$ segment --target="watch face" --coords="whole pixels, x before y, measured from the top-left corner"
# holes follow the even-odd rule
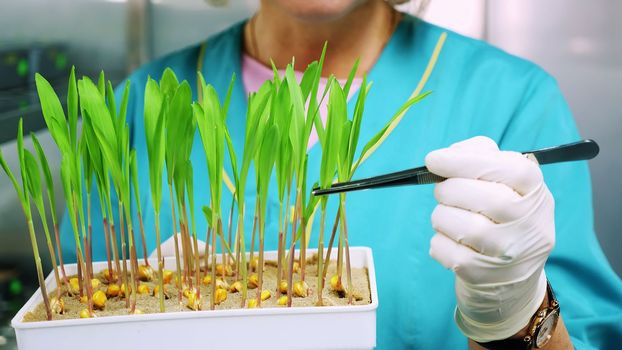
[[[536,347],[539,348],[547,344],[553,334],[556,324],[558,320],[558,313],[554,311],[545,317],[541,324],[536,336],[535,343]]]

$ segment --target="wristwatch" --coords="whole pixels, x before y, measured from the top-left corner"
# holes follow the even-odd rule
[[[538,310],[532,318],[527,329],[527,334],[522,338],[510,338],[496,341],[477,343],[483,347],[490,350],[523,350],[538,349],[544,347],[552,337],[559,319],[560,313],[560,307],[551,286],[547,280],[547,291],[548,301],[547,305]]]

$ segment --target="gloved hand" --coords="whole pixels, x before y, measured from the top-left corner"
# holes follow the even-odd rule
[[[484,342],[508,338],[526,326],[543,301],[546,291],[546,278],[543,268],[555,242],[554,200],[543,179],[538,163],[517,152],[500,151],[494,141],[485,137],[475,137],[428,154],[425,162],[430,171],[448,179],[436,185],[435,194],[438,204],[432,214],[432,225],[436,232],[431,241],[430,255],[445,267],[454,271],[456,276],[455,287],[457,302],[455,321],[462,332],[468,337],[479,342]]]
[[[162,257],[175,256],[175,245],[174,236],[171,236],[165,241],[160,245],[161,249]],[[205,242],[201,240],[197,239],[199,255],[203,256],[205,252]],[[181,247],[181,234],[178,233],[177,236],[179,246],[180,258],[183,254]],[[149,254],[149,259],[157,259],[157,249],[155,249]],[[191,248],[194,249],[194,245],[191,236]]]

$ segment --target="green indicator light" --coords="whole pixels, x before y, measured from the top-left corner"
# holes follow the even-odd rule
[[[55,61],[55,65],[58,70],[62,70],[66,68],[67,66],[67,59],[66,55],[60,53],[56,55]]]
[[[10,294],[15,295],[20,295],[23,289],[22,283],[17,279],[13,279],[9,284],[9,290]]]
[[[27,60],[22,58],[17,63],[17,68],[16,66],[18,76],[23,77],[25,77],[28,73],[29,69],[29,65]]]

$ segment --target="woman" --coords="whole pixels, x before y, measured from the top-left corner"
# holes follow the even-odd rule
[[[349,221],[351,244],[370,246],[374,250],[380,303],[376,327],[379,349],[418,348],[448,349],[485,346],[489,348],[531,348],[535,345],[524,342],[526,336],[549,339],[546,349],[581,348],[611,348],[622,333],[622,286],[600,250],[593,231],[590,184],[587,163],[568,163],[540,168],[531,160],[506,150],[526,150],[571,142],[580,139],[571,114],[553,79],[536,66],[480,42],[449,32],[424,89],[435,92],[412,109],[379,149],[361,166],[358,176],[368,176],[422,164],[450,179],[434,187],[422,186],[349,194]],[[369,139],[414,91],[444,30],[396,11],[385,2],[377,0],[310,1],[306,0],[263,0],[256,16],[208,39],[204,44],[191,47],[149,63],[131,75],[132,91],[128,111],[133,146],[137,149],[140,170],[148,168],[142,118],[143,89],[147,76],[158,79],[166,66],[195,86],[197,68],[223,96],[233,72],[243,80],[234,88],[228,121],[235,144],[242,141],[247,92],[271,75],[270,59],[281,69],[294,58],[299,70],[318,58],[325,40],[329,43],[324,72],[345,79],[355,59],[360,58],[359,78],[365,73],[374,84],[368,98],[360,139]],[[207,198],[206,166],[197,134],[192,156],[197,198]],[[557,327],[543,325],[540,334],[530,330],[541,322],[533,317],[539,309],[553,315],[556,297],[563,311]],[[140,186],[147,233],[153,232],[153,219],[146,173]],[[317,174],[321,150],[309,145],[309,174]],[[102,234],[94,233],[95,258],[104,259]],[[162,232],[172,232],[170,218],[162,218]],[[266,249],[276,248],[276,237],[267,237]],[[63,235],[71,248],[69,226],[65,222]],[[93,198],[93,214],[98,213],[98,198]],[[205,233],[206,222],[200,221],[197,230]],[[555,289],[555,295],[548,293],[547,280]],[[225,193],[224,204],[231,198],[229,193]],[[165,194],[163,208],[170,203]]]

